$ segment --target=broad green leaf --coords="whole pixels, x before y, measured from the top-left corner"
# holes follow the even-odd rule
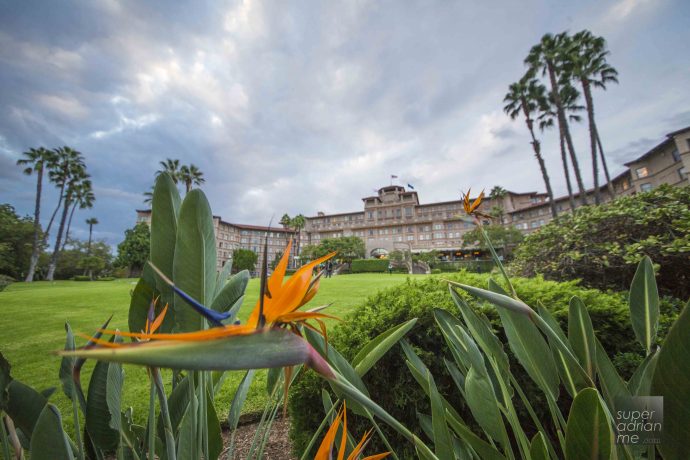
[[[441,398],[432,375],[429,373],[427,377],[427,381],[432,412],[432,422],[433,430],[434,450],[437,457],[441,460],[454,460],[451,436],[446,423],[444,405]]]
[[[641,396],[650,395],[650,390],[652,378],[655,370],[659,354],[659,351],[648,355],[645,358],[640,364],[628,382],[627,387],[632,395]]]
[[[75,358],[71,357],[62,357],[59,373],[59,375],[62,385],[63,392],[71,401],[72,397],[72,389],[74,385],[73,374],[73,370],[75,362]],[[66,339],[65,350],[75,350],[75,341],[73,333],[69,323],[65,323]]]
[[[252,369],[247,371],[241,381],[233,397],[228,416],[228,426],[231,431],[236,429],[241,414],[242,408],[245,402],[256,371]]]
[[[531,460],[550,460],[547,447],[544,436],[540,431],[531,440],[530,448],[530,452]]]
[[[683,309],[678,318],[671,328],[659,353],[652,381],[650,394],[663,396],[664,420],[661,444],[657,446],[665,459],[687,458],[688,450],[687,444],[690,436],[690,301]]]
[[[514,309],[501,308],[497,309],[511,349],[520,363],[535,383],[555,400],[558,398],[559,375],[549,347],[536,325],[532,322],[531,317],[537,314],[524,304],[523,305],[531,312],[529,316]],[[501,290],[498,285],[490,279],[489,284],[491,289]],[[490,292],[495,296],[500,296],[512,301],[514,300],[500,293]],[[478,291],[489,292],[481,290],[473,288]],[[501,305],[491,301],[496,305]]]
[[[221,429],[218,416],[215,409],[212,398],[209,392],[206,392],[207,399],[206,404],[207,423],[208,431],[208,451],[210,460],[214,460],[218,459],[223,449],[223,442]]]
[[[609,408],[612,413],[616,410],[615,404],[618,397],[630,397],[631,395],[625,383],[618,373],[615,367],[610,360],[603,347],[597,338],[596,342],[597,352],[596,350],[597,369],[597,373],[602,392]]]
[[[283,372],[283,368],[272,368],[268,370],[266,380],[266,389],[268,396],[272,395],[279,380]]]
[[[121,364],[117,363],[109,363],[107,373],[106,396],[107,405],[110,413],[110,427],[118,431],[124,431],[121,416],[121,408],[122,390],[124,382],[124,371]],[[118,341],[119,337],[115,339]]]
[[[416,411],[417,417],[420,423],[420,427],[424,433],[430,440],[434,440],[434,431],[433,426],[432,417],[426,414]]]
[[[197,452],[197,440],[200,441],[197,437],[196,426],[196,417],[198,409],[198,403],[195,392],[190,402],[181,421],[177,438],[177,457],[181,459],[187,459],[200,458],[199,452]]]
[[[449,281],[449,284],[456,286],[462,289],[476,297],[486,300],[491,303],[502,308],[522,315],[531,316],[535,312],[523,302],[512,298],[506,295],[503,290],[499,287],[500,291],[487,290],[464,284]],[[493,282],[497,288],[498,284]]]
[[[565,452],[567,460],[609,460],[614,449],[613,433],[610,421],[600,396],[596,389],[588,388],[579,392],[573,401],[568,418],[566,431]]]
[[[551,337],[549,337],[548,342],[564,386],[571,397],[575,397],[578,391],[589,386],[576,367],[567,358]],[[561,329],[559,324],[547,309],[542,305],[538,305],[538,314],[560,339],[565,346],[570,346],[566,336]]]
[[[636,337],[649,354],[657,333],[659,316],[659,299],[652,260],[646,256],[640,261],[631,284],[629,299],[632,326]]]
[[[507,372],[509,367],[509,361],[501,342],[491,329],[485,318],[473,310],[458,294],[453,288],[449,286],[451,296],[458,307],[462,315],[468,330],[485,353],[495,358],[502,371]],[[443,310],[435,309],[434,314],[438,322],[439,315],[444,315]]]
[[[216,283],[216,287],[214,295],[214,298],[218,296],[218,295],[225,285],[231,276],[233,261],[232,257],[231,259],[227,260],[222,270],[218,273]]]
[[[119,441],[119,432],[111,428],[110,424],[111,418],[107,400],[107,383],[108,379],[109,363],[104,361],[98,361],[94,367],[88,387],[87,401],[85,415],[86,428],[95,446],[104,451],[108,451],[115,450]]]
[[[215,290],[216,274],[216,243],[212,213],[208,202],[204,194],[196,188],[187,194],[180,208],[177,231],[173,267],[173,280],[178,288],[202,304],[206,305],[212,301]],[[205,320],[181,298],[176,295],[173,305],[175,314],[176,328],[177,332],[185,332],[205,329]]]
[[[368,343],[360,350],[351,363],[357,373],[360,377],[365,375],[394,345],[412,329],[418,320],[414,318],[406,322],[393,327],[379,335]]]
[[[249,334],[211,340],[197,341],[157,341],[134,346],[126,346],[119,348],[110,348],[100,347],[87,350],[80,349],[73,352],[64,352],[64,354],[110,362],[128,363],[153,367],[196,370],[241,370],[291,366],[304,363],[321,373],[329,376],[329,370],[325,367],[325,363],[316,351],[304,340],[295,334],[282,329],[272,329]]]
[[[474,450],[480,459],[486,459],[505,460],[505,457],[496,448],[479,437],[461,421],[447,412],[447,420],[450,426],[453,430],[460,438],[462,440]]]
[[[507,435],[495,393],[487,374],[483,375],[472,366],[467,375],[465,381],[465,389],[466,401],[475,419],[484,430],[495,440],[506,446],[508,442]]]
[[[47,399],[37,391],[17,380],[11,380],[7,387],[8,395],[7,413],[13,421],[16,427],[20,429],[28,439],[31,439],[35,425],[38,419],[47,403]]]
[[[30,448],[32,460],[73,460],[73,453],[68,439],[63,429],[60,413],[56,407],[51,404],[47,404],[41,412],[36,422],[34,432],[31,438],[31,444]]]
[[[230,277],[220,291],[215,297],[211,303],[211,309],[221,312],[225,312],[229,310],[239,301],[243,299],[248,282],[250,278],[248,270],[244,270]],[[234,320],[234,314],[231,320]]]
[[[595,337],[590,317],[584,304],[578,297],[573,297],[570,302],[569,311],[568,338],[574,353],[578,358],[580,363],[592,380],[595,378],[596,352]]]
[[[158,291],[154,287],[156,284],[155,276],[150,266],[146,264],[143,269],[141,278],[138,281],[133,291],[128,314],[128,327],[131,332],[141,332],[145,330],[148,312],[152,301],[158,296]],[[171,307],[167,313],[163,324],[158,332],[170,332],[172,327],[174,313]],[[164,303],[161,298],[159,305]]]
[[[172,280],[174,271],[173,267],[178,227],[178,218],[180,211],[180,195],[174,182],[168,174],[160,174],[156,180],[152,201],[150,255],[150,261]],[[163,304],[167,303],[172,306],[174,300],[171,288],[162,280],[157,279],[149,286],[154,287],[161,293],[161,300]]]

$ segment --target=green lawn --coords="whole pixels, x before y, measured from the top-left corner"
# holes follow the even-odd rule
[[[51,399],[61,410],[67,427],[71,432],[71,405],[60,389],[58,374],[60,359],[52,353],[64,347],[64,322],[69,322],[74,331],[90,334],[113,313],[113,319],[109,327],[127,330],[127,316],[130,294],[136,280],[121,279],[108,282],[76,282],[72,281],[17,283],[10,285],[0,296],[0,350],[11,364],[13,377],[41,390],[50,387],[59,387]],[[333,303],[327,312],[336,316],[343,316],[367,297],[378,290],[403,282],[409,275],[360,274],[341,276],[322,280],[319,292],[309,307]],[[144,368],[125,365],[124,404],[133,406],[136,419],[143,424],[148,410],[148,380]],[[233,395],[242,373],[234,372],[226,380],[217,402],[219,415],[225,419]],[[251,389],[244,412],[259,411],[263,406],[265,374],[261,373]],[[250,281],[240,317],[245,319],[258,299],[259,282],[255,279]],[[87,386],[93,364],[87,362],[82,373],[82,382]],[[85,341],[78,339],[77,345]]]

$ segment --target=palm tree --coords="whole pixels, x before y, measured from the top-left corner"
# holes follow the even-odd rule
[[[193,164],[188,165],[190,166],[185,165],[180,168],[179,175],[179,180],[185,184],[186,191],[187,193],[191,190],[193,185],[199,186],[205,182],[202,171],[198,169],[198,167]]]
[[[606,49],[606,42],[604,38],[595,36],[588,30],[584,30],[573,35],[572,45],[569,49],[567,63],[567,69],[573,79],[581,84],[587,109],[588,118],[595,193],[595,201],[598,205],[601,201],[599,188],[597,151],[599,151],[607,183],[607,188],[612,199],[614,192],[605,158],[595,121],[592,93],[592,86],[606,90],[606,83],[618,83],[617,70],[608,64],[606,58],[609,53]]]
[[[306,219],[304,215],[300,214],[291,219],[291,225],[296,235],[295,253],[297,256],[300,252],[300,244],[301,230],[305,227],[306,223]]]
[[[490,214],[498,219],[502,224],[503,220],[504,211],[503,206],[503,199],[508,193],[506,189],[496,184],[491,190],[489,194],[489,198],[497,203],[491,208]]]
[[[74,195],[72,201],[73,202],[67,226],[64,247],[69,240],[69,236],[71,227],[72,219],[77,206],[81,209],[91,209],[95,200],[95,196],[92,190],[92,182],[85,178],[82,181],[74,186]]]
[[[48,173],[50,181],[54,183],[59,189],[59,199],[56,207],[52,214],[44,234],[43,244],[47,242],[52,225],[57,214],[61,206],[65,195],[65,191],[70,175],[71,169],[80,166],[84,167],[83,161],[81,153],[69,147],[66,146],[53,150],[55,158]]]
[[[90,254],[92,239],[93,226],[99,224],[99,222],[97,218],[93,217],[89,218],[85,221],[88,226],[89,224],[89,236],[87,246],[87,255],[91,255]]]
[[[286,212],[281,218],[279,223],[285,228],[286,228],[290,227],[292,219],[290,217]]]
[[[567,115],[570,122],[577,122],[581,121],[581,117],[575,113],[584,109],[583,106],[578,105],[579,94],[576,89],[565,81],[560,88],[560,97]],[[557,109],[553,98],[550,94],[545,104],[540,108],[539,121],[539,127],[542,132],[548,128],[553,127],[557,118]],[[576,208],[572,187],[563,132],[559,130],[560,151],[568,193],[569,201],[571,212],[574,212]]]
[[[164,173],[168,173],[171,177],[174,183],[177,184],[179,180],[180,168],[180,163],[179,159],[173,159],[167,158],[166,160],[159,163],[163,169],[157,171],[156,174],[157,175]]]
[[[44,171],[53,167],[56,157],[53,151],[41,147],[37,149],[32,148],[23,153],[23,157],[16,161],[18,166],[26,166],[23,172],[27,175],[36,174],[37,178],[34,219],[34,232],[32,246],[32,252],[29,269],[25,281],[32,282],[34,277],[42,245],[40,241],[40,209],[43,183]]]
[[[528,74],[518,81],[509,86],[509,91],[504,98],[505,105],[503,110],[514,120],[520,115],[524,115],[526,124],[532,139],[531,143],[540,168],[545,185],[548,197],[552,215],[555,219],[557,213],[550,181],[544,160],[541,154],[540,143],[536,137],[534,131],[534,122],[533,115],[544,102],[546,88]]]
[[[143,199],[144,204],[152,205],[153,195],[154,189],[153,185],[150,190],[143,193],[144,197],[144,201]]]
[[[540,43],[533,46],[524,62],[529,68],[528,73],[535,74],[540,71],[544,75],[548,75],[551,88],[550,92],[557,110],[557,117],[559,128],[566,142],[580,194],[580,199],[583,205],[587,204],[586,190],[581,175],[576,153],[559,90],[559,77],[563,71],[562,64],[565,52],[569,46],[571,39],[565,32],[558,35],[546,34],[542,37]]]
[[[86,173],[86,168],[81,153],[68,147],[64,147],[55,151],[58,156],[59,167],[55,171],[54,178],[54,182],[60,185],[62,190],[64,190],[64,195],[60,199],[63,203],[63,209],[53,251],[49,263],[46,280],[52,281],[56,267],[58,258],[62,243],[62,237],[64,232],[68,214],[74,199],[75,194],[82,181],[86,180],[89,176]]]

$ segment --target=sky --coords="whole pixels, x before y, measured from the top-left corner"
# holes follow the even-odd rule
[[[136,208],[145,208],[142,193],[150,189],[161,160],[172,158],[199,166],[207,179],[203,187],[214,213],[231,222],[264,225],[286,213],[311,215],[362,210],[361,198],[390,183],[393,174],[400,185],[413,184],[423,203],[458,199],[462,190],[500,186],[517,192],[545,190],[523,120],[512,121],[501,111],[507,87],[525,73],[523,58],[544,33],[588,29],[607,38],[611,63],[619,72],[620,84],[594,94],[599,131],[614,175],[624,170],[623,163],[642,154],[670,132],[690,125],[690,3],[686,0],[591,0],[339,1],[66,1],[0,0],[0,202],[9,202],[22,214],[33,214],[36,176],[24,176],[14,163],[27,148],[70,146],[82,152],[94,184],[96,206],[75,215],[73,236],[87,238],[86,217],[99,218],[93,235],[115,246],[136,220]],[[566,193],[555,130],[541,133],[544,155],[556,195]],[[572,127],[586,186],[592,184],[586,123]],[[44,193],[43,217],[49,215],[57,201],[57,191],[48,185]]]

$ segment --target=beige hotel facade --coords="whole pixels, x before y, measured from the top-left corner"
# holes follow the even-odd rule
[[[379,189],[375,195],[362,198],[362,210],[335,214],[318,213],[306,219],[306,226],[300,233],[299,248],[309,244],[318,245],[323,239],[347,236],[360,237],[365,243],[367,257],[374,257],[398,249],[409,249],[415,252],[438,250],[449,260],[472,256],[471,250],[463,247],[463,236],[474,227],[465,216],[461,200],[427,203],[421,203],[417,192],[398,185],[390,185]],[[627,195],[650,190],[661,184],[689,186],[688,172],[690,168],[690,126],[669,134],[657,145],[639,157],[626,163],[626,170],[613,179],[615,195]],[[240,248],[252,250],[261,258],[263,254],[263,239],[268,231],[268,256],[271,261],[277,252],[282,252],[293,232],[287,229],[230,223],[214,215],[219,269],[232,257],[232,250]],[[526,233],[536,230],[552,220],[547,194],[535,192],[520,193],[508,191],[501,199],[487,198],[482,206],[485,211],[499,205],[503,210],[502,224],[513,226]],[[559,213],[570,211],[569,198],[565,195],[554,200]],[[150,223],[150,210],[137,210],[137,221]],[[611,200],[604,185],[601,189],[602,200]],[[593,202],[593,193],[589,190],[589,203]]]

